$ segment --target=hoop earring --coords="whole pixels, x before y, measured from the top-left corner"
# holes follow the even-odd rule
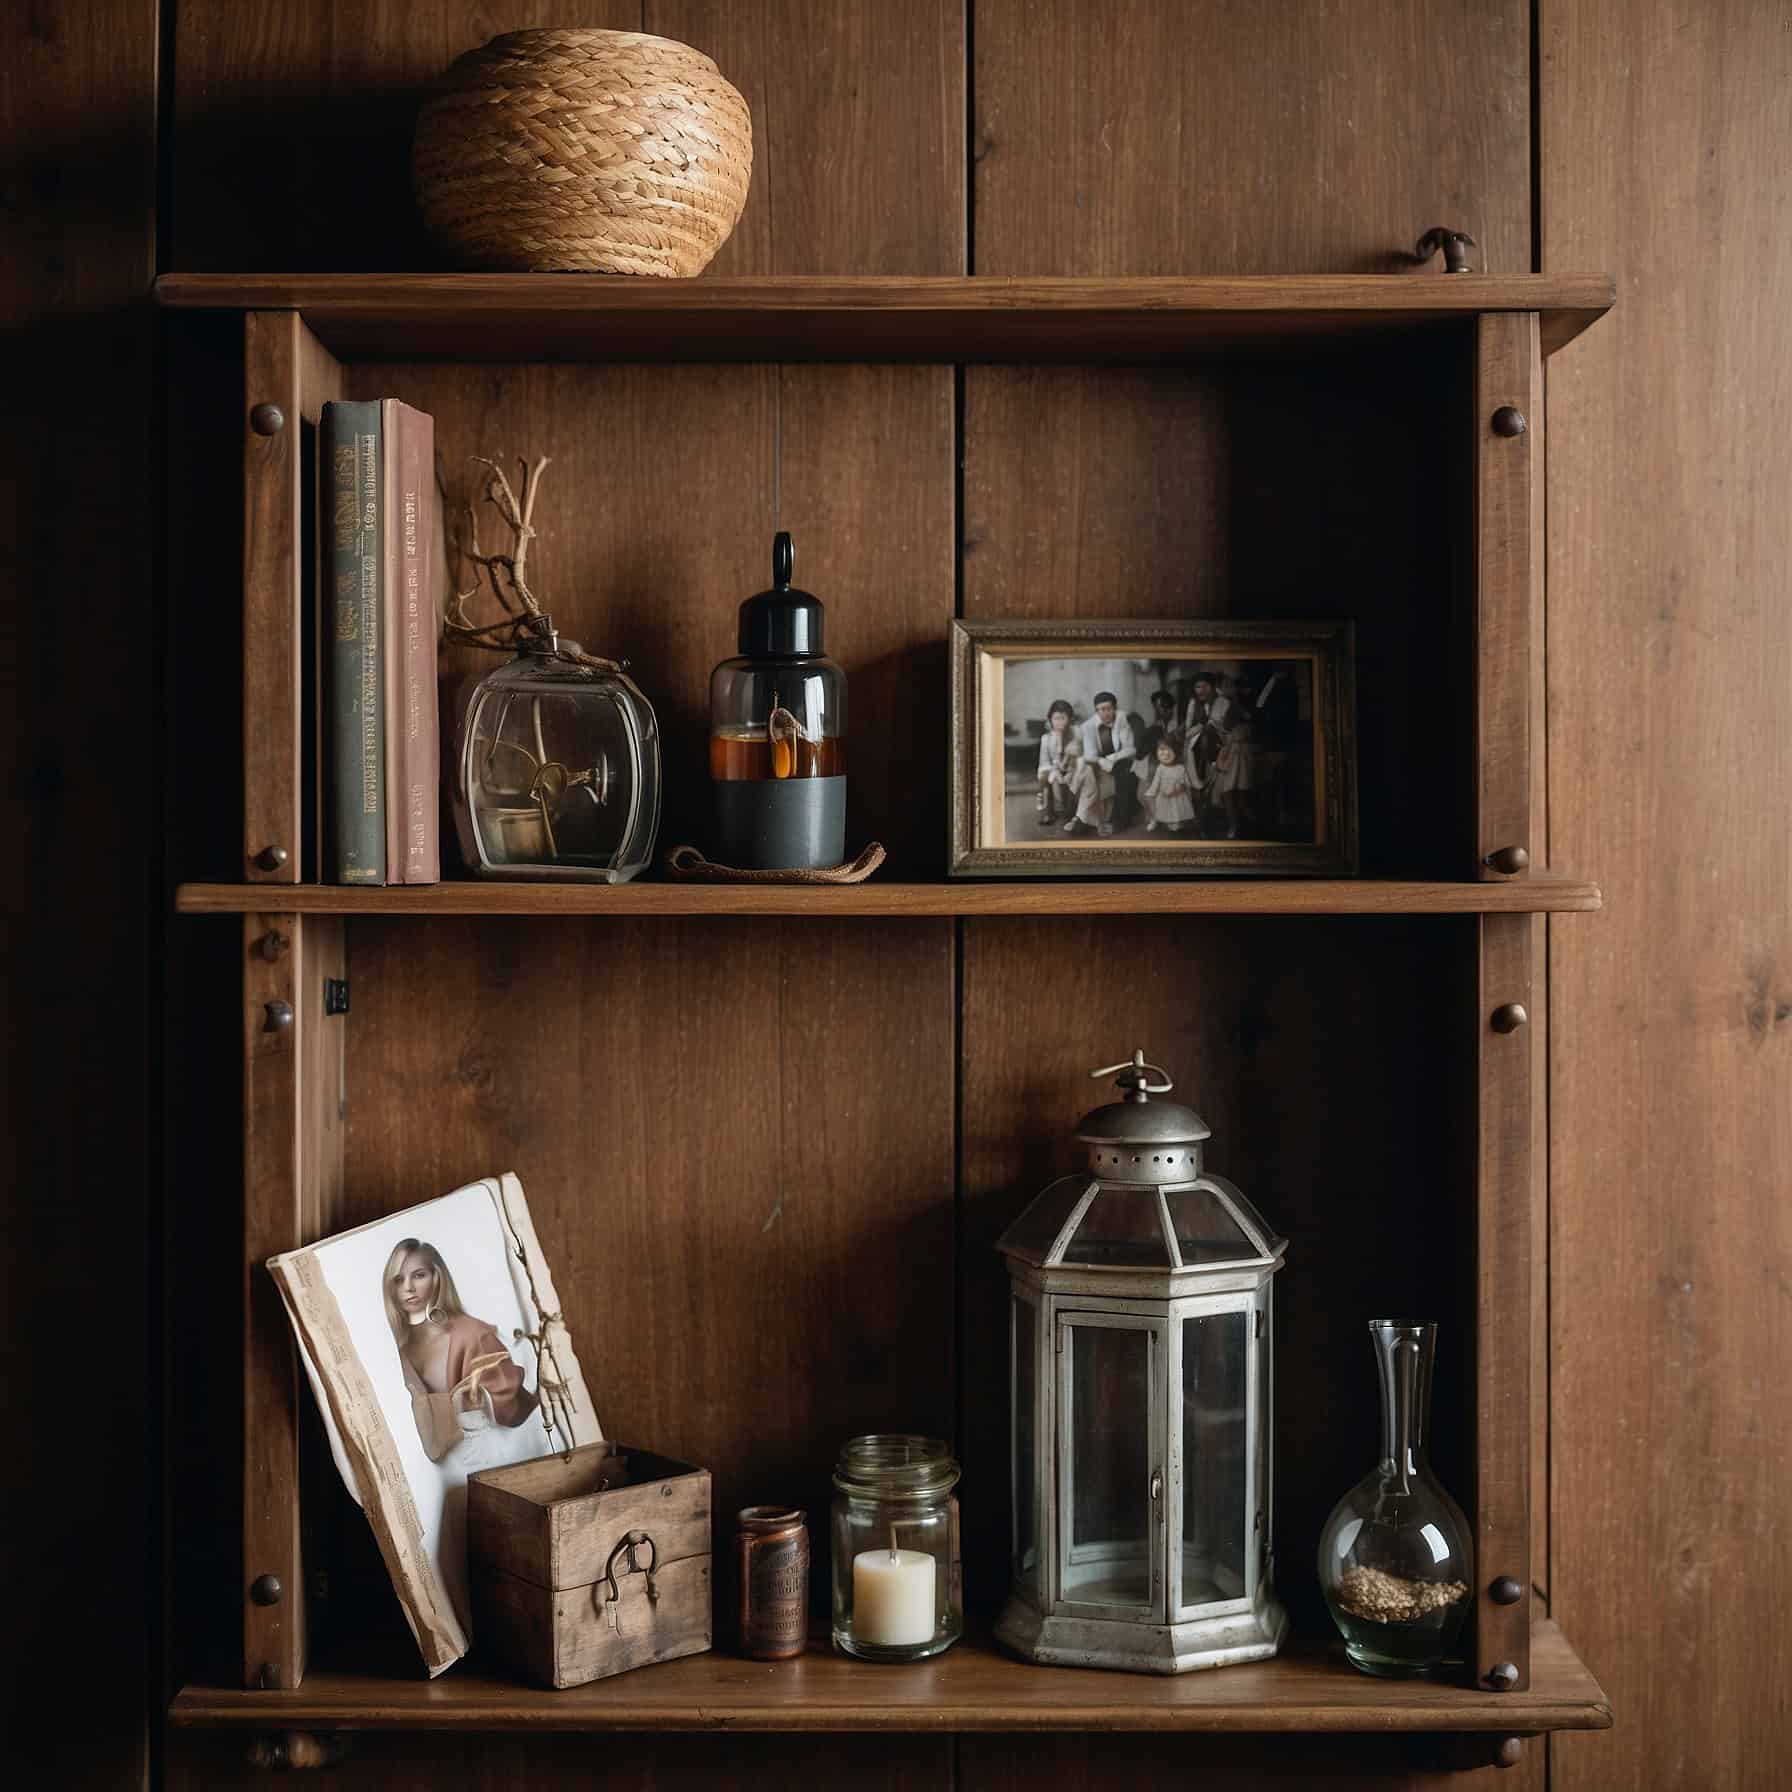
[[[424,1316],[425,1322],[439,1322],[444,1316],[443,1309],[433,1300],[426,1308]]]

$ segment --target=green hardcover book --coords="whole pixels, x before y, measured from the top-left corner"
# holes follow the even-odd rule
[[[330,580],[330,654],[328,695],[334,880],[340,883],[383,885],[387,878],[385,809],[381,511],[383,504],[380,404],[376,402],[332,402],[324,405],[322,436],[327,478],[320,482],[330,507],[331,547],[325,574]]]

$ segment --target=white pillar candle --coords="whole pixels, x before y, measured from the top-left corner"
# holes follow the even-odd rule
[[[852,1636],[860,1643],[875,1646],[897,1646],[931,1642],[936,1632],[936,1567],[933,1555],[915,1550],[878,1548],[854,1555]]]

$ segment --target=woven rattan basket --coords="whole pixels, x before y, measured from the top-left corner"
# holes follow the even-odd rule
[[[751,120],[746,103],[707,56],[684,44],[648,34],[594,29],[538,29],[505,34],[454,62],[423,105],[413,144],[413,179],[424,222],[447,253],[465,266],[509,270],[571,270],[666,276],[693,276],[705,267],[731,232],[746,201],[752,164]]]

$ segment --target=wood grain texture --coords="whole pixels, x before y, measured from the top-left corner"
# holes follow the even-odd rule
[[[1519,1690],[1529,1681],[1531,1553],[1530,1519],[1532,1422],[1530,1247],[1532,1240],[1532,1056],[1526,1031],[1499,1033],[1488,1019],[1501,1004],[1535,1005],[1530,984],[1531,927],[1524,917],[1489,917],[1479,924],[1476,1192],[1473,1234],[1474,1494],[1475,1680],[1482,1685],[1500,1663],[1517,1669]],[[1513,1605],[1497,1604],[1487,1590],[1494,1578],[1514,1577],[1528,1593]]]
[[[182,152],[176,163],[174,265],[185,268],[422,268],[440,264],[416,219],[409,181],[409,140],[421,91],[457,56],[504,31],[561,25],[643,30],[680,39],[711,55],[753,112],[755,167],[746,212],[715,264],[716,272],[952,273],[963,270],[964,72],[962,8],[952,0],[891,7],[874,0],[741,0],[550,0],[525,8],[436,0],[424,6],[332,0],[249,15],[226,0],[178,0],[176,118]]]
[[[561,274],[189,274],[166,274],[157,283],[158,300],[170,310],[299,308],[323,341],[344,358],[425,357],[450,360],[1027,361],[1134,364],[1212,359],[1236,348],[1271,353],[1435,332],[1489,311],[1537,311],[1546,354],[1597,321],[1614,299],[1610,279],[1602,275],[1458,277],[1333,275],[1128,277],[764,277],[627,281]]]
[[[1466,230],[1481,247],[1476,266],[1502,273],[1529,269],[1528,16],[1519,0],[1384,0],[1372,7],[1338,7],[1319,0],[1239,9],[1216,0],[977,0],[973,119],[975,267],[979,273],[1097,274],[1386,272],[1410,265],[1414,242],[1433,223]]]
[[[1461,818],[1462,768],[1472,747],[1469,710],[1454,694],[1469,668],[1458,539],[1451,526],[1464,473],[1450,396],[1462,379],[1468,339],[1457,333],[1430,346],[1342,355],[1295,365],[1247,363],[1179,371],[975,368],[965,373],[965,616],[1344,619],[1354,624],[1361,866],[1369,877],[1460,876],[1471,838]]]
[[[514,1792],[514,1788],[584,1788],[600,1782],[605,1792],[719,1792],[722,1788],[788,1786],[865,1788],[865,1792],[937,1792],[951,1784],[953,1743],[945,1737],[857,1736],[609,1735],[596,1742],[589,1735],[544,1733],[532,1725],[530,1733],[461,1731],[455,1734],[330,1734],[327,1741],[346,1748],[342,1764],[321,1784],[397,1792]],[[251,1739],[241,1732],[210,1734],[188,1730],[170,1733],[165,1784],[171,1792],[267,1792],[268,1770],[250,1764]],[[626,1692],[675,1670],[663,1668],[644,1678],[617,1682]],[[550,1709],[576,1694],[543,1693]]]
[[[415,268],[435,265],[411,198],[409,160],[412,128],[423,91],[455,58],[501,32],[528,27],[585,26],[641,30],[642,0],[542,0],[528,7],[479,5],[476,1],[335,0],[247,9],[225,0],[176,0],[173,7],[174,133],[168,266],[187,268]]]
[[[403,922],[355,920],[349,937],[353,982],[347,1184],[357,1222],[508,1167],[520,1174],[606,1434],[711,1470],[720,1543],[740,1506],[773,1501],[807,1507],[819,1548],[826,1536],[830,1466],[847,1437],[875,1429],[951,1434],[953,1378],[952,1255],[952,961],[950,929],[938,921],[768,934],[724,921],[644,922],[625,939],[602,927],[540,929],[503,921],[451,921],[423,930]]]
[[[1476,1489],[1472,1510],[1475,1533],[1475,1678],[1511,1667],[1524,1685],[1528,1676],[1534,1549],[1531,1528],[1535,1318],[1531,1281],[1538,1183],[1534,1163],[1537,1053],[1528,1032],[1497,1034],[1488,1019],[1501,1005],[1518,1004],[1528,1016],[1542,1008],[1532,984],[1532,928],[1514,916],[1482,924],[1477,1014],[1479,1099],[1474,1250]],[[1536,318],[1522,314],[1479,319],[1470,435],[1475,444],[1475,859],[1482,879],[1503,881],[1488,861],[1503,846],[1522,846],[1535,866],[1547,862],[1534,761],[1543,750],[1542,717],[1535,709],[1543,570],[1543,373]],[[1495,1578],[1510,1576],[1527,1591],[1516,1604],[1497,1604],[1487,1590]],[[1503,880],[1523,883],[1529,870]]]
[[[746,99],[752,114],[755,168],[746,210],[706,273],[719,278],[745,274],[957,274],[965,272],[965,0],[684,0],[642,0],[643,29],[695,45],[709,55]]]
[[[281,892],[296,912],[348,914],[587,916],[784,916],[813,918],[990,915],[1064,916],[1223,913],[1304,914],[1384,914],[1589,912],[1601,906],[1598,888],[1581,880],[1544,874],[1501,885],[1373,879],[1184,882],[1152,880],[909,883],[876,879],[854,886],[707,885],[639,881],[626,885],[520,885],[491,881],[379,890],[353,886],[304,885]],[[263,900],[253,885],[190,884],[178,887],[178,911],[193,915],[242,912]]]
[[[1446,1683],[1376,1681],[1348,1666],[1340,1644],[1298,1645],[1273,1660],[1178,1676],[1136,1675],[1089,1669],[1042,1668],[1014,1657],[974,1632],[943,1656],[885,1673],[827,1650],[818,1632],[808,1653],[786,1662],[750,1662],[719,1650],[654,1672],[556,1693],[524,1688],[463,1663],[442,1677],[377,1680],[318,1672],[297,1695],[281,1696],[195,1686],[183,1691],[170,1712],[175,1726],[403,1728],[466,1731],[493,1729],[947,1732],[1270,1733],[1307,1730],[1339,1736],[1359,1733],[1600,1729],[1611,1721],[1600,1690],[1557,1630],[1545,1623],[1536,1635],[1537,1680],[1530,1692],[1501,1699]]]
[[[295,311],[265,311],[244,315],[243,505],[243,875],[273,885],[299,881],[305,862],[306,820],[302,798],[302,761],[309,720],[302,714],[301,681],[306,652],[302,622],[305,606],[301,578],[303,551],[300,339],[303,327]],[[263,404],[278,406],[286,424],[269,436],[251,428],[249,410]],[[265,851],[281,856],[279,863],[264,866],[259,859]]]
[[[708,1524],[704,1525],[703,1554],[663,1563],[656,1572],[653,1598],[639,1576],[622,1576],[613,1607],[602,1584],[560,1593],[489,1567],[481,1570],[473,1586],[476,1625],[496,1663],[545,1688],[566,1689],[704,1652],[711,1647],[712,1603]]]
[[[1543,840],[1533,840],[1535,794],[1532,762],[1542,718],[1532,714],[1534,664],[1531,637],[1543,574],[1543,375],[1536,320],[1520,314],[1478,320],[1474,393],[1476,604],[1475,635],[1476,703],[1476,861],[1480,876],[1490,882],[1503,876],[1486,862],[1493,853],[1508,846],[1522,847],[1534,866],[1545,863]],[[1524,423],[1516,435],[1501,434],[1494,421],[1503,411],[1516,411]]]
[[[1060,1792],[1104,1792],[1113,1787],[1198,1783],[1205,1792],[1280,1792],[1321,1787],[1347,1792],[1446,1792],[1463,1782],[1456,1775],[1489,1765],[1501,1739],[1491,1736],[1280,1736],[1268,1747],[1262,1738],[1217,1736],[1169,1749],[1153,1738],[1096,1734],[1043,1737],[966,1737],[961,1744],[959,1784],[985,1792],[1034,1792],[1043,1785]],[[1497,1781],[1498,1792],[1524,1792],[1525,1774],[1504,1774]],[[1544,1743],[1533,1738],[1525,1745],[1528,1758],[1540,1764]],[[1465,1783],[1477,1787],[1487,1775]]]
[[[7,1242],[0,1282],[14,1340],[52,1340],[53,1367],[8,1375],[0,1405],[10,1461],[4,1489],[9,1617],[0,1656],[10,1777],[87,1792],[148,1785],[145,1688],[160,1640],[161,1563],[144,1517],[157,1500],[158,1386],[152,1349],[161,1265],[155,1092],[160,876],[156,703],[155,320],[144,296],[155,266],[157,10],[153,0],[65,0],[0,11],[0,183],[8,249],[0,276],[0,331],[6,351],[6,429],[0,433],[0,554],[9,595],[0,629],[0,682],[7,718],[0,758],[0,813],[15,849],[1,909],[0,996],[10,1047],[0,1114]],[[70,1663],[92,1661],[96,1637],[104,1657],[67,1719]],[[62,619],[76,617],[89,651],[56,643]],[[73,1457],[81,1469],[49,1485],[46,1465]]]
[[[1784,1618],[1792,1567],[1785,1470],[1792,1420],[1776,1367],[1792,1350],[1792,1208],[1784,1198],[1792,1145],[1792,808],[1786,672],[1792,649],[1784,570],[1792,559],[1792,356],[1782,299],[1792,267],[1783,211],[1792,169],[1792,35],[1773,1],[1565,5],[1540,8],[1543,259],[1559,267],[1590,253],[1617,270],[1624,297],[1615,321],[1552,368],[1550,383],[1550,820],[1553,851],[1607,880],[1613,898],[1595,936],[1555,929],[1552,950],[1552,1606],[1610,1685],[1621,1724],[1605,1746],[1554,1749],[1556,1792],[1631,1784],[1739,1792],[1781,1780],[1792,1725],[1792,1637]]]
[[[337,1204],[343,1177],[343,1018],[324,1015],[324,980],[345,974],[342,919],[260,911],[243,916],[242,1005],[244,1146],[242,1187],[243,1535],[241,1570],[243,1685],[295,1688],[303,1677],[308,1651],[300,1475],[303,1402],[296,1357],[285,1309],[264,1268],[267,1257],[314,1239]],[[265,1606],[249,1598],[250,1585],[266,1574],[280,1580],[283,1597]]]

